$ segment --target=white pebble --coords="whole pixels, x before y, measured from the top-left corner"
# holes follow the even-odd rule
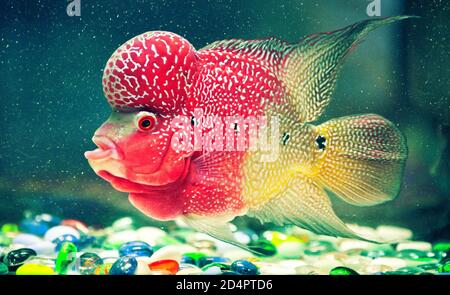
[[[125,230],[123,231],[117,232],[112,234],[108,237],[107,242],[115,245],[119,245],[132,241],[137,241],[138,239],[138,235],[136,231],[132,230]]]
[[[14,244],[21,244],[25,246],[36,244],[42,241],[42,239],[41,238],[37,236],[32,234],[23,233],[18,235],[12,240],[13,245]]]
[[[33,249],[39,256],[47,256],[54,255],[56,254],[55,249],[56,248],[55,244],[52,243],[48,241],[41,241],[37,243],[29,246],[29,248]]]
[[[394,269],[396,269],[407,266],[407,264],[403,259],[391,257],[381,257],[374,259],[371,263],[371,265],[384,265],[392,267]]]
[[[339,245],[339,250],[343,252],[355,249],[370,249],[377,245],[375,244],[364,241],[352,239],[343,239]]]
[[[156,227],[140,227],[136,232],[137,236],[136,240],[143,241],[153,246],[155,246],[160,239],[168,235],[167,234],[167,233],[161,229]]]
[[[192,252],[196,252],[196,250],[194,247],[187,245],[169,245],[164,247],[163,247],[154,252],[152,256],[150,257],[151,261],[155,261],[167,259],[175,260],[180,263],[181,258],[184,253]]]
[[[107,258],[119,258],[119,254],[118,250],[106,250],[98,253],[98,256],[102,258],[102,259]]]
[[[204,271],[203,270],[203,274],[208,275],[218,275],[222,274],[222,269],[221,271],[220,267],[216,266],[211,266],[213,267],[210,267]]]
[[[232,261],[244,259],[242,260],[246,260],[251,257],[255,257],[251,253],[242,249],[235,247],[223,253],[222,256],[228,258]]]
[[[148,265],[153,261],[149,258],[151,257],[136,257],[138,264],[135,274],[138,275],[148,275],[153,274]]]
[[[51,242],[55,239],[63,235],[70,234],[74,236],[79,239],[80,238],[80,234],[77,230],[72,227],[61,225],[60,226],[56,226],[51,228],[45,233],[44,238],[47,241]]]
[[[399,227],[382,225],[383,226],[378,226],[376,230],[378,236],[378,240],[385,242],[395,242],[407,240],[412,238],[413,234],[411,230],[404,228]]]
[[[278,253],[277,255],[283,258],[298,258],[302,255],[304,248],[304,244],[297,242],[282,242],[278,247]]]
[[[411,241],[413,242],[409,242],[399,243],[396,248],[397,251],[408,250],[416,250],[427,251],[431,251],[432,247],[432,245],[431,244],[427,242],[417,241]]]
[[[305,266],[300,266],[295,268],[295,270],[296,274],[303,275],[328,275],[329,272],[326,271],[317,267],[309,265],[303,265]]]
[[[296,273],[295,269],[290,268],[286,268],[278,266],[275,264],[270,264],[266,263],[264,264],[259,264],[259,271],[261,275],[291,275],[296,274]]]

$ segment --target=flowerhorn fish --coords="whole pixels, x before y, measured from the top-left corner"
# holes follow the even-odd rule
[[[211,236],[251,251],[257,251],[235,240],[228,223],[237,216],[245,215],[280,225],[291,224],[325,235],[364,239],[348,228],[334,213],[327,192],[331,192],[348,203],[359,206],[369,206],[392,200],[399,192],[407,151],[406,140],[392,122],[376,114],[353,115],[334,119],[321,124],[314,124],[329,103],[343,59],[370,31],[408,16],[398,16],[362,21],[336,31],[311,35],[292,45],[274,38],[250,41],[237,39],[217,41],[197,51],[184,37],[169,32],[153,31],[134,37],[116,50],[105,65],[102,88],[112,109],[111,117],[94,133],[93,141],[99,148],[84,153],[94,171],[119,191],[128,193],[130,202],[144,214],[158,220],[182,220],[192,227]]]

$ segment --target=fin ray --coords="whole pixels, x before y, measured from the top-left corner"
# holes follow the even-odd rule
[[[316,127],[314,132],[326,138],[328,143],[323,156],[317,163],[317,175],[313,177],[319,184],[334,193],[345,201],[354,205],[363,206],[369,206],[391,200],[397,196],[400,189],[401,180],[404,165],[407,155],[406,141],[398,129],[389,121],[380,116],[372,114],[349,116],[330,120]]]
[[[365,240],[371,242],[375,242],[366,239],[358,235],[352,231],[335,215],[330,201],[325,191],[318,186],[311,180],[305,177],[301,176],[292,180],[284,191],[264,204],[261,208],[255,208],[249,211],[249,215],[254,216],[262,222],[273,222],[279,225],[292,224],[312,231],[318,234],[330,235],[330,236],[351,238]]]

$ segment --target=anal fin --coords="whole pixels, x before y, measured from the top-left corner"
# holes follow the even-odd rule
[[[325,191],[314,183],[313,181],[305,177],[299,176],[291,181],[283,192],[266,203],[260,208],[255,208],[249,211],[249,215],[254,216],[262,222],[272,222],[278,225],[292,224],[311,231],[315,233],[338,237],[351,238],[378,243],[360,236],[347,227],[335,214],[332,208],[331,203]]]

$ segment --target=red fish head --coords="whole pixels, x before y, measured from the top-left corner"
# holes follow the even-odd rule
[[[162,220],[172,219],[182,211],[181,206],[176,206],[176,200],[190,167],[190,154],[178,152],[171,148],[171,141],[173,134],[170,124],[173,117],[181,113],[196,67],[197,56],[195,50],[191,44],[180,36],[166,32],[148,32],[132,39],[116,50],[107,63],[104,71],[103,84],[105,95],[113,110],[111,116],[95,133],[93,140],[98,149],[84,153],[90,165],[97,174],[109,182],[117,190],[129,193],[130,200],[136,207],[151,217]]]
[[[104,92],[108,101],[113,108],[126,111],[138,109],[147,108],[166,114],[172,114],[178,111],[186,99],[188,90],[195,74],[198,57],[194,47],[182,37],[170,32],[155,31],[142,34],[131,39],[116,50],[108,61],[104,70],[103,81]]]

